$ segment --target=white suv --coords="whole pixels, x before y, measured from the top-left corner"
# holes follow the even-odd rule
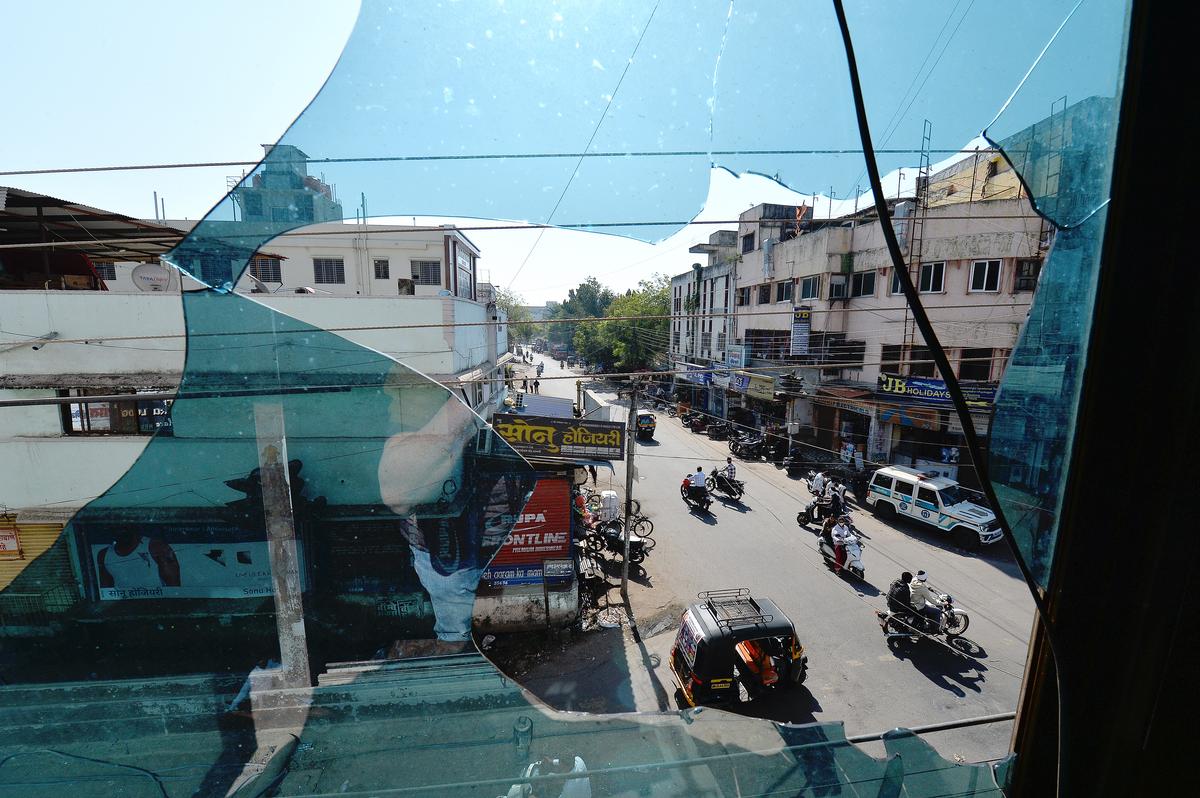
[[[911,468],[900,466],[890,466],[877,470],[871,480],[866,501],[880,517],[900,516],[916,520],[950,533],[955,543],[963,548],[973,548],[979,544],[989,544],[1001,540],[1002,533],[993,512],[968,500],[966,494],[956,481],[943,477],[929,475]]]

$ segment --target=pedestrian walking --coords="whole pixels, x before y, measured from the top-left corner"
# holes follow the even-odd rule
[[[523,390],[527,393],[529,390],[529,381],[527,377],[523,379]]]

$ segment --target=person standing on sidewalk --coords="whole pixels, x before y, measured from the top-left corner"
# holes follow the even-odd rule
[[[540,393],[540,380],[535,379],[533,383],[533,393],[538,394]]]

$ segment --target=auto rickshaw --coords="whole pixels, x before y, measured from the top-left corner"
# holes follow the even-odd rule
[[[750,700],[776,690],[788,690],[802,683],[807,676],[807,658],[790,619],[768,597],[753,598],[747,588],[701,592],[698,596],[701,602],[690,605],[681,616],[680,627],[670,657],[671,670],[678,687],[678,698],[681,706],[735,704],[742,700],[742,687]]]
[[[656,415],[650,412],[639,412],[636,419],[636,435],[638,440],[648,440],[653,439],[656,426]]]

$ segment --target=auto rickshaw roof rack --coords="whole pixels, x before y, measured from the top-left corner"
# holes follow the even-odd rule
[[[752,597],[748,588],[706,591],[696,594],[704,602],[717,624],[726,628],[744,624],[768,624],[774,620],[773,615],[764,613],[758,603]]]

